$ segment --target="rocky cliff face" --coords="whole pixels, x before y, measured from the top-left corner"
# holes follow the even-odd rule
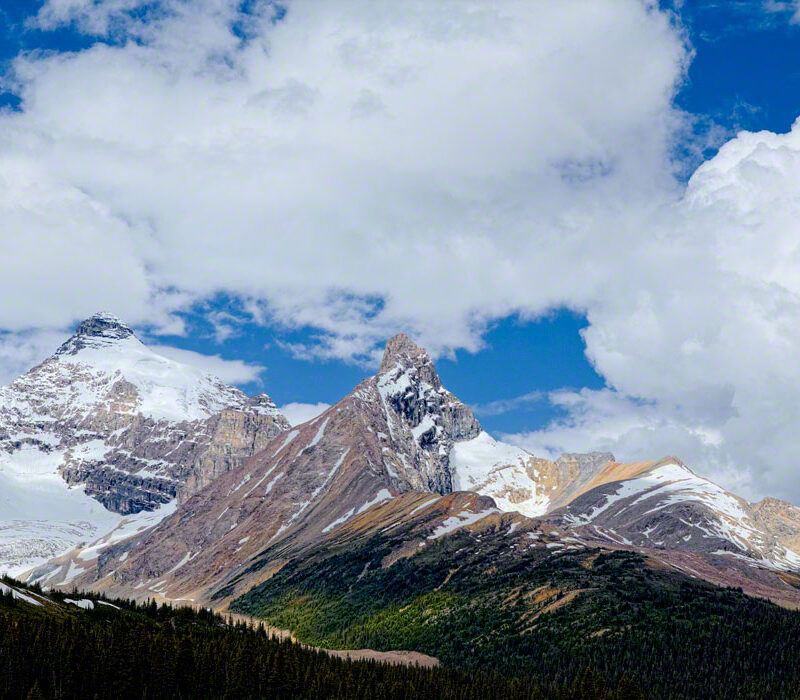
[[[52,356],[0,391],[0,482],[23,482],[34,491],[46,481],[49,491],[41,497],[41,508],[34,508],[23,520],[56,520],[83,521],[84,506],[76,503],[79,496],[88,496],[120,516],[151,511],[179,497],[184,498],[261,449],[272,438],[290,426],[267,395],[249,397],[204,372],[157,355],[144,346],[124,322],[104,312],[87,319]],[[0,502],[0,534],[10,527],[7,523],[13,504]],[[55,475],[73,490],[67,494],[53,493]],[[70,500],[63,513],[47,499]],[[98,534],[91,527],[78,528],[85,535]],[[84,519],[90,523],[96,518],[90,514]]]
[[[370,389],[376,389],[385,413],[386,426],[391,437],[394,452],[401,460],[396,466],[411,488],[443,494],[453,491],[453,476],[450,468],[449,455],[454,443],[476,437],[480,432],[480,426],[471,409],[460,401],[443,387],[429,355],[411,341],[402,333],[388,342],[378,375],[370,382]]]

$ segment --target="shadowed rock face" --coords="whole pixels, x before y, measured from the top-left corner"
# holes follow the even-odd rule
[[[477,437],[480,432],[480,425],[469,408],[444,388],[427,352],[417,346],[403,333],[388,341],[379,372],[373,382],[385,409],[387,425],[398,454],[403,455],[401,467],[412,488],[444,494],[453,490],[449,456],[453,443]]]

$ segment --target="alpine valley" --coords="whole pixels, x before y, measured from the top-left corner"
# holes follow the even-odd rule
[[[565,454],[552,461],[496,440],[483,431],[472,410],[444,388],[429,355],[403,334],[389,339],[378,372],[316,418],[292,427],[267,395],[251,397],[202,372],[157,355],[142,344],[124,322],[105,312],[87,319],[52,356],[0,391],[0,567],[39,591],[85,591],[85,595],[230,611],[288,630],[301,642],[330,649],[406,650],[424,654],[457,671],[531,679],[529,697],[548,697],[569,687],[581,697],[800,697],[800,508],[770,497],[753,504],[705,479],[676,457],[655,455],[652,461],[621,464],[609,453]]]

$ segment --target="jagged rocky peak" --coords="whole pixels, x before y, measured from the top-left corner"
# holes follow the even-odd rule
[[[80,323],[74,335],[59,347],[55,354],[56,356],[67,355],[75,355],[83,349],[89,347],[102,347],[127,338],[134,337],[134,332],[126,323],[113,314],[106,312],[99,312]]]
[[[472,439],[480,433],[481,428],[470,407],[460,401],[444,388],[427,351],[417,345],[404,334],[398,334],[388,341],[377,379],[378,388],[382,395],[413,429],[421,447],[432,444],[440,431],[452,441]]]
[[[452,492],[452,475],[448,464],[449,454],[454,442],[472,439],[480,434],[481,428],[471,409],[443,387],[429,354],[402,333],[389,340],[375,382],[386,411],[388,424],[394,440],[399,444],[405,444],[399,451],[411,457],[410,462],[421,479],[414,487],[441,493]]]
[[[431,379],[435,382],[441,384],[435,372],[431,358],[425,349],[420,347],[415,343],[404,333],[400,333],[389,339],[386,346],[379,371],[380,374],[399,368],[406,369],[413,367],[420,369],[429,367],[431,372]]]

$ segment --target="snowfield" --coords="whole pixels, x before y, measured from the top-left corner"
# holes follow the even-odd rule
[[[551,502],[536,479],[536,472],[528,472],[526,462],[534,456],[525,450],[496,440],[483,430],[479,435],[471,440],[455,443],[450,454],[450,466],[453,477],[453,486],[455,490],[475,491],[493,498],[502,511],[517,511],[529,517],[535,517],[545,514]]]

